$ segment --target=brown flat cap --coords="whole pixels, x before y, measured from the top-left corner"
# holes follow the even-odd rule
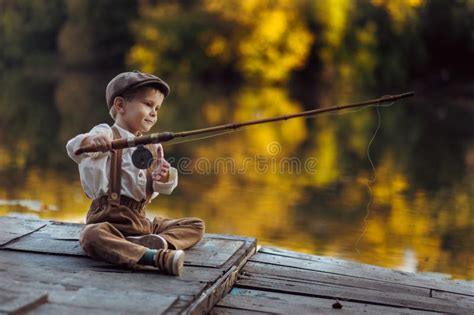
[[[134,70],[135,71],[121,73],[114,77],[108,84],[106,88],[106,99],[109,110],[112,107],[115,97],[122,95],[127,90],[141,86],[148,85],[155,86],[163,93],[165,97],[169,94],[170,90],[169,85],[164,81],[155,75],[144,73]]]

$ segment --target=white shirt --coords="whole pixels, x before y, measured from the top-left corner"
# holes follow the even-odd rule
[[[91,199],[95,199],[107,194],[109,185],[109,179],[111,159],[111,152],[102,152],[84,153],[80,155],[73,154],[80,146],[85,137],[100,133],[108,135],[113,139],[113,133],[112,128],[106,123],[95,126],[89,133],[80,134],[68,141],[66,148],[68,155],[72,159],[78,164],[81,183],[86,194]],[[132,154],[137,148],[124,148],[122,158],[121,186],[121,190],[120,194],[130,197],[138,201],[146,198],[146,171],[135,167],[132,162]],[[174,168],[170,166],[169,173],[169,181],[165,183],[153,181],[153,188],[154,192],[151,199],[154,199],[159,193],[170,194],[178,184],[178,171]],[[122,138],[135,137],[132,133],[115,124]],[[156,149],[162,144],[155,144]]]

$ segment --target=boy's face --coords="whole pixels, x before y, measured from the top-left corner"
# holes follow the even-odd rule
[[[157,114],[161,106],[165,95],[158,90],[150,87],[144,87],[138,91],[131,101],[124,100],[124,107],[119,111],[122,122],[126,124],[129,130],[133,133],[139,132],[144,133],[148,132],[153,127],[157,121]]]

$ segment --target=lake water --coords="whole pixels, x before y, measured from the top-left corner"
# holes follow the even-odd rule
[[[366,151],[378,123],[377,108],[372,108],[251,127],[240,131],[198,141],[164,144],[166,158],[180,171],[179,186],[171,196],[158,196],[148,208],[148,215],[195,216],[205,219],[207,232],[256,236],[259,243],[320,255],[332,256],[401,270],[431,273],[438,277],[474,280],[473,192],[474,172],[473,110],[472,98],[438,92],[419,91],[415,98],[402,100],[389,107],[380,107],[381,125],[368,151],[376,169],[374,174]],[[90,203],[81,187],[77,167],[64,151],[67,140],[101,122],[113,123],[106,112],[104,88],[112,74],[70,73],[15,73],[3,75],[0,105],[0,215],[23,215],[64,221],[83,222]],[[285,89],[274,87],[241,87],[232,89],[181,81],[172,83],[172,94],[165,102],[153,131],[178,131],[302,111],[317,105],[324,106],[349,103],[381,96],[380,92],[352,93],[320,96],[318,104],[303,104],[291,97]],[[384,91],[396,94],[405,91]]]

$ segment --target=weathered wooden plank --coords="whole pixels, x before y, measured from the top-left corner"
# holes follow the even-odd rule
[[[0,276],[0,288],[5,292],[11,291],[20,294],[43,291],[48,292],[49,297],[48,304],[41,306],[37,312],[46,314],[48,310],[62,309],[61,305],[71,310],[65,314],[85,313],[81,309],[94,313],[138,314],[147,314],[155,312],[160,313],[174,306],[175,302],[183,297],[171,288],[168,291],[160,292],[153,287],[148,287],[144,285],[132,288],[128,286],[111,286],[100,289],[89,286],[94,283],[71,284],[69,281],[63,281],[59,284],[47,279],[41,278],[39,282],[29,276],[23,276],[16,279],[10,274]],[[188,301],[186,305],[180,305],[180,312],[190,303],[190,299],[184,296],[184,300]],[[166,286],[166,282],[162,282],[161,287]],[[62,273],[58,277],[66,277]],[[122,303],[126,305],[119,305]]]
[[[96,309],[109,310],[122,313],[147,314],[154,312],[161,313],[168,309],[177,299],[177,295],[171,293],[163,294],[148,291],[145,287],[141,290],[125,290],[121,288],[110,287],[106,289],[99,289],[89,286],[85,282],[83,287],[66,287],[59,285],[54,285],[46,283],[29,281],[27,282],[15,280],[7,277],[1,279],[0,282],[3,292],[12,293],[19,296],[28,295],[36,291],[38,292],[46,290],[47,301],[55,304],[72,306],[92,310]],[[27,306],[22,306],[23,310]]]
[[[261,248],[258,253],[250,261],[291,267],[300,269],[313,270],[321,272],[344,275],[355,277],[413,286],[418,287],[433,289],[468,295],[473,295],[472,289],[464,284],[460,284],[454,281],[434,279],[416,274],[382,268],[370,265],[361,264],[340,260],[335,260],[325,261],[316,255],[316,259],[310,255],[310,259],[305,259],[285,256],[281,256],[277,254],[260,253]]]
[[[244,244],[244,241],[238,240],[230,240],[207,237],[190,249],[186,250],[186,259],[185,261],[186,265],[212,267],[216,268],[224,265]]]
[[[36,308],[28,313],[28,315],[46,315],[57,314],[80,315],[129,315],[130,313],[123,312],[114,310],[106,310],[94,308],[87,308],[70,305],[65,305],[53,303],[46,303]]]
[[[246,265],[243,271],[243,275],[251,275],[254,277],[268,277],[278,279],[284,279],[302,282],[316,282],[326,284],[344,285],[344,286],[356,288],[363,288],[388,292],[400,292],[422,296],[429,297],[431,289],[402,285],[404,284],[390,283],[362,278],[358,278],[344,275],[321,272],[313,270],[298,269],[284,266],[261,263],[250,261]]]
[[[104,289],[100,289],[92,287],[83,287],[74,292],[68,291],[55,291],[50,294],[50,301],[57,304],[68,305],[84,308],[110,310],[121,313],[146,314],[154,313],[158,314],[162,313],[172,305],[177,299],[177,295],[165,294],[157,294],[156,292],[128,290],[124,290],[119,287]],[[169,293],[174,293],[171,289]]]
[[[66,255],[87,256],[80,247],[78,240],[80,231],[83,225],[79,224],[58,222],[40,221],[47,223],[42,229],[28,235],[23,238],[9,244],[2,248],[43,253]]]
[[[474,311],[474,297],[448,292],[440,291],[436,290],[432,290],[432,297],[453,302],[455,304],[460,306],[464,308],[468,308]]]
[[[64,255],[86,256],[85,252],[81,249],[79,242],[75,240],[68,240],[56,239],[50,238],[47,234],[39,233],[34,233],[24,237],[16,242],[6,245],[5,248],[8,249],[18,250],[31,252]]]
[[[9,314],[23,314],[27,312],[32,310],[42,304],[47,303],[48,297],[48,292],[16,292],[8,291],[3,286],[0,292],[0,311]]]
[[[230,290],[234,284],[240,271],[248,260],[256,252],[256,243],[254,238],[245,242],[245,245],[238,250],[237,254],[233,256],[233,259],[228,260],[226,264],[233,263],[232,268],[225,268],[226,273],[204,291],[189,305],[185,311],[186,314],[207,314],[222,297],[226,295]]]
[[[0,217],[0,246],[5,244],[13,240],[21,237],[32,232],[41,228],[48,224],[48,221],[42,221],[13,217]]]
[[[34,234],[37,235],[48,235],[50,239],[63,240],[67,240],[78,241],[79,239],[80,232],[84,225],[75,223],[50,221],[50,223],[39,231]]]
[[[184,295],[180,295],[177,300],[171,307],[166,310],[165,314],[183,314],[183,310],[195,300],[195,296]]]
[[[343,286],[337,287],[333,285],[330,286],[317,283],[312,284],[281,280],[272,279],[250,278],[244,276],[237,282],[236,286],[241,288],[266,290],[276,292],[327,298],[335,298],[353,301],[357,302],[383,305],[395,307],[402,307],[428,311],[455,313],[466,313],[468,310],[449,301],[407,294],[382,292],[374,290],[349,288]]]
[[[244,238],[245,242],[243,246],[238,249],[233,256],[229,258],[226,262],[221,268],[224,270],[229,270],[232,266],[236,266],[241,265],[242,261],[243,261],[247,262],[249,258],[255,254],[257,247],[255,238]]]
[[[211,238],[224,239],[229,240],[233,240],[249,242],[255,242],[255,237],[244,236],[238,235],[220,234],[210,233],[206,233],[206,237],[207,236]]]
[[[178,295],[196,295],[203,291],[207,286],[209,282],[187,281],[178,278],[155,273],[121,273],[99,272],[90,272],[84,271],[76,273],[61,272],[40,268],[31,268],[27,269],[19,267],[12,267],[7,270],[15,280],[27,279],[29,281],[33,281],[47,283],[54,285],[60,285],[66,288],[79,288],[86,285],[105,290],[111,287],[116,287],[125,290],[135,290],[139,291],[144,289],[159,294],[165,294],[172,292]],[[0,275],[5,277],[5,273],[1,271]],[[25,286],[29,285],[25,282]]]
[[[352,267],[357,268],[370,267],[384,271],[394,272],[416,277],[430,281],[434,278],[429,275],[421,273],[417,273],[405,272],[399,270],[388,268],[375,266],[373,265],[347,260],[339,259],[331,257],[314,255],[307,254],[291,251],[284,249],[273,247],[262,247],[259,249],[259,253],[263,253],[281,256],[286,257],[290,257],[302,259],[322,262],[330,264],[338,263],[346,264]],[[474,281],[455,279],[457,280],[444,280],[451,285],[460,286],[465,288],[469,290],[473,290]]]
[[[213,308],[211,312],[208,314],[215,315],[233,315],[260,314],[270,314],[267,312],[260,312],[254,309],[255,310],[245,309],[240,309],[229,307],[231,308],[218,306]]]
[[[222,301],[218,303],[218,307],[226,307],[222,310],[235,309],[242,311],[255,310],[266,313],[295,314],[352,314],[356,313],[373,314],[433,314],[440,314],[435,312],[413,310],[406,308],[401,308],[346,301],[339,301],[332,299],[303,296],[257,290],[251,290],[234,288]],[[333,308],[333,304],[337,302],[341,303],[342,309]]]
[[[80,260],[80,258],[68,256],[50,256],[50,259],[46,259],[48,255],[30,254],[23,260],[12,261],[4,258],[9,251],[2,251],[0,255],[0,279],[9,277],[15,280],[26,282],[37,282],[54,285],[58,285],[68,288],[80,288],[85,286],[89,286],[105,290],[112,287],[116,287],[125,290],[143,290],[164,294],[172,292],[178,295],[194,295],[198,294],[206,288],[210,282],[214,282],[221,274],[209,268],[200,268],[191,275],[187,275],[188,271],[186,267],[183,276],[177,277],[170,276],[155,272],[137,271],[115,268],[89,270],[86,263],[80,264],[76,264],[75,260]],[[56,258],[70,258],[68,259],[63,259],[59,262],[48,264],[48,262],[52,262]],[[93,262],[92,260],[84,258],[82,260]],[[36,259],[39,255],[42,259]],[[210,271],[213,274],[205,274]]]
[[[237,279],[238,274],[248,260],[255,252],[256,248],[254,246],[246,255],[243,259],[239,260],[237,265],[235,265],[231,268],[219,279],[212,285],[208,288],[192,303],[189,306],[186,310],[186,314],[207,314],[231,289],[234,285]]]

